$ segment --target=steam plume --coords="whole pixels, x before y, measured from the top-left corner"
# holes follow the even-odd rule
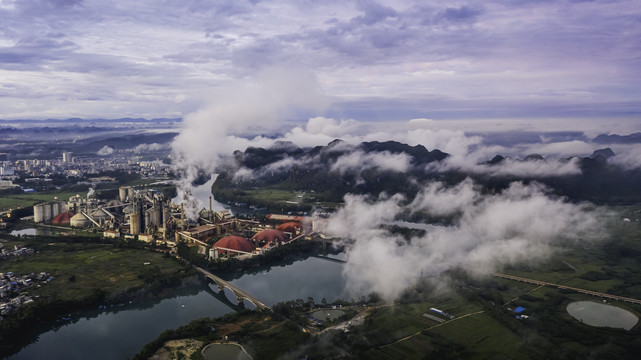
[[[314,110],[318,111],[324,107],[326,102],[313,75],[306,71],[294,68],[268,68],[260,72],[253,78],[237,82],[214,93],[211,104],[184,117],[182,132],[173,140],[172,147],[173,168],[179,178],[177,182],[178,198],[184,203],[187,216],[191,219],[196,218],[199,204],[191,194],[195,180],[203,175],[210,176],[219,164],[222,156],[239,149],[234,137],[228,136],[242,132],[273,127],[276,122],[287,116],[293,116],[298,111]]]

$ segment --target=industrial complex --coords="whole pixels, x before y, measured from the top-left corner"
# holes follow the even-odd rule
[[[135,239],[172,248],[180,241],[184,241],[190,245],[198,246],[199,253],[210,259],[223,259],[233,257],[241,259],[262,254],[273,248],[296,240],[311,234],[318,225],[318,218],[272,214],[267,216],[266,221],[249,220],[233,217],[230,210],[212,211],[212,199],[210,195],[209,209],[201,209],[197,222],[186,219],[183,205],[174,204],[161,193],[154,190],[136,190],[132,187],[119,187],[118,198],[106,201],[97,199],[90,191],[86,196],[76,195],[70,197],[67,202],[57,199],[34,206],[34,222],[56,226],[89,229],[102,232],[104,238],[116,238]]]

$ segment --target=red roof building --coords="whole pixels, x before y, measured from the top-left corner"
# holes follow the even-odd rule
[[[252,252],[255,248],[253,244],[248,240],[242,237],[238,236],[226,236],[215,243],[211,248],[222,248],[234,250],[242,252]],[[218,253],[222,254],[228,252],[223,249],[219,249]]]
[[[289,240],[287,235],[282,231],[274,229],[266,229],[259,232],[252,237],[252,240],[256,241],[262,245],[271,243],[276,242],[282,243]]]
[[[302,225],[298,222],[287,222],[277,226],[276,229],[284,232],[288,232],[292,234],[296,234],[302,229]]]

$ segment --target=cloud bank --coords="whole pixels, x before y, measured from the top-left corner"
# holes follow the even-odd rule
[[[625,119],[638,124],[639,67],[638,63],[641,5],[630,0],[560,1],[516,1],[492,0],[455,3],[432,0],[380,0],[305,2],[290,0],[245,0],[160,2],[156,1],[41,0],[23,1],[0,2],[0,77],[0,106],[3,118],[132,117],[178,117],[194,112],[214,87],[223,91],[261,68],[296,63],[315,71],[334,104],[324,116],[382,121],[416,118],[485,120],[506,125],[516,119],[543,130],[567,125],[567,119],[578,119],[579,124],[596,123],[604,129],[613,129]]]
[[[344,272],[347,282],[347,288],[360,295],[376,292],[388,299],[393,299],[414,282],[418,276],[437,276],[444,271],[458,266],[478,274],[486,274],[500,269],[502,265],[525,261],[536,261],[544,259],[552,253],[552,246],[573,242],[593,241],[602,235],[601,223],[606,214],[585,204],[572,204],[549,195],[541,185],[534,184],[526,185],[516,182],[499,194],[481,194],[472,181],[466,180],[451,188],[439,183],[430,184],[411,202],[398,195],[381,197],[372,200],[362,196],[349,195],[345,197],[345,205],[330,218],[327,230],[330,234],[345,239],[348,259]],[[385,230],[382,226],[400,218],[407,211],[413,212],[422,211],[435,216],[457,214],[454,223],[448,226],[431,225],[423,237],[415,237],[408,241]]]

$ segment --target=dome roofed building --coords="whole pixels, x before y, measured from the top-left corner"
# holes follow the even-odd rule
[[[81,213],[79,213],[70,218],[70,226],[75,227],[80,227],[78,228],[90,226],[91,222],[91,221]]]
[[[102,209],[98,209],[91,213],[91,217],[93,217],[96,221],[109,219],[111,217]]]
[[[219,249],[218,252],[219,254],[223,254],[227,252],[225,249],[233,250],[241,252],[249,253],[255,250],[254,245],[250,241],[243,237],[237,236],[226,236],[216,242],[212,247],[212,249],[217,248],[225,248],[223,249]]]
[[[287,242],[289,239],[287,235],[282,231],[275,229],[266,229],[259,232],[252,237],[252,241],[253,240],[261,245],[278,242],[279,243]]]
[[[284,232],[288,232],[292,234],[297,234],[302,228],[302,227],[301,223],[297,222],[287,222],[277,226],[276,229],[281,231]]]

